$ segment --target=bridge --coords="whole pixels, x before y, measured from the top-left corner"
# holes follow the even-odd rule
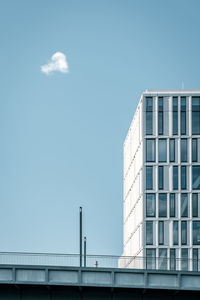
[[[0,300],[36,300],[56,300],[73,299],[77,300],[81,299],[85,300],[106,299],[126,300],[133,299],[163,299],[199,299],[200,295],[200,272],[196,271],[173,270],[149,269],[139,268],[141,269],[111,267],[100,267],[95,266],[83,267],[73,266],[74,262],[69,266],[56,265],[55,258],[63,260],[67,259],[71,259],[70,256],[38,254],[0,253]],[[30,263],[20,264],[22,260],[29,260]],[[12,264],[7,264],[8,260],[16,262]],[[94,258],[97,259],[106,258],[101,256]],[[78,256],[73,256],[73,261],[76,257],[78,263]],[[44,264],[40,264],[42,260]],[[51,261],[51,265],[47,265]]]

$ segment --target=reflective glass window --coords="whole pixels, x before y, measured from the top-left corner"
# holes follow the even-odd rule
[[[176,195],[173,193],[171,193],[170,196],[170,217],[175,217],[176,213]]]
[[[178,166],[173,166],[173,189],[176,190],[178,189]]]
[[[182,248],[181,251],[181,270],[188,270],[188,249]]]
[[[159,217],[167,217],[167,194],[165,193],[161,193],[157,196],[159,197]]]
[[[198,145],[197,141],[199,140],[196,139],[192,139],[192,160],[193,162],[197,162],[198,160]]]
[[[151,97],[147,97],[146,100],[146,135],[152,135],[153,133],[153,98]]]
[[[194,247],[193,252],[193,271],[198,271],[198,249],[195,249]]]
[[[197,193],[193,193],[192,196],[192,216],[194,217],[198,217],[198,195]]]
[[[173,245],[178,245],[178,221],[173,221]]]
[[[158,100],[158,133],[159,135],[163,135],[163,97],[159,97]]]
[[[159,139],[158,142],[158,158],[159,162],[166,162],[167,160],[167,143],[166,139]]]
[[[163,245],[164,243],[164,222],[163,221],[159,221],[158,224],[158,239],[159,245]]]
[[[200,97],[192,97],[192,134],[197,135],[199,135],[200,133]]]
[[[149,162],[155,162],[155,139],[146,139],[146,161]]]
[[[170,270],[176,270],[176,249],[170,249]]]
[[[151,221],[147,221],[146,224],[146,244],[149,245],[153,245],[153,222]]]
[[[159,269],[166,270],[167,268],[167,249],[159,249],[159,262],[158,266],[159,264]]]
[[[186,97],[181,97],[181,135],[185,135],[186,133]]]
[[[151,166],[146,166],[146,189],[148,190],[152,190],[153,188],[153,167]]]
[[[187,139],[181,139],[181,162],[187,162]]]
[[[164,189],[164,167],[163,166],[159,166],[158,169],[158,189],[160,190]]]
[[[169,148],[170,162],[175,162],[175,139],[170,139],[169,142]]]
[[[200,189],[200,166],[193,166],[192,169],[192,187],[194,190],[199,189]]]
[[[184,193],[182,193],[181,196],[181,217],[188,217],[188,194]]]
[[[154,249],[146,249],[146,260],[147,258],[146,264],[146,268],[149,269],[156,269],[156,250]]]
[[[181,166],[181,189],[187,189],[187,170],[186,166]]]
[[[181,243],[182,245],[186,245],[187,243],[187,221],[182,221],[181,224]]]
[[[146,217],[155,217],[156,209],[156,207],[155,194],[151,194],[153,193],[149,194],[146,194]]]
[[[192,222],[193,226],[193,245],[200,245],[200,221],[194,221]]]
[[[178,135],[178,97],[173,97],[173,135]]]

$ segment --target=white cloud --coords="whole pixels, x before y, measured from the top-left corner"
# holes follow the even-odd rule
[[[69,71],[67,60],[65,54],[64,54],[61,52],[57,52],[52,55],[51,60],[49,63],[42,66],[41,67],[41,72],[45,73],[47,75],[55,71],[58,71],[64,73],[68,73]]]

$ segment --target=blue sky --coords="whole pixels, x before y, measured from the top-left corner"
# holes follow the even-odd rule
[[[199,69],[200,65],[200,20],[199,15],[200,1],[167,0],[134,0],[64,0],[54,1],[50,0],[18,1],[3,0],[0,4],[0,37],[1,41],[0,54],[0,137],[1,141],[0,154],[0,234],[1,238],[0,251],[18,251],[78,253],[78,208],[83,205],[84,215],[84,233],[88,239],[88,253],[93,254],[122,254],[123,204],[123,143],[141,93],[146,89],[180,89],[183,81],[185,89],[200,89]],[[66,55],[69,68],[69,73],[56,72],[49,75],[42,73],[40,67],[48,62],[57,50]]]

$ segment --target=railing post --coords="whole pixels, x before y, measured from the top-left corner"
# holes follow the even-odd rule
[[[84,237],[84,267],[86,267],[86,244],[87,242],[86,237]]]
[[[80,223],[80,267],[82,267],[82,207],[80,207],[80,219],[79,217]]]

